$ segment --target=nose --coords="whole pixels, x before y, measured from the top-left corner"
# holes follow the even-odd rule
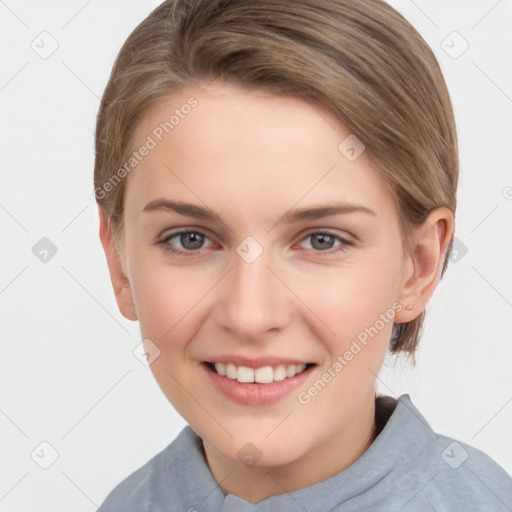
[[[284,328],[290,320],[292,305],[290,299],[292,293],[286,285],[286,280],[275,268],[269,251],[264,250],[253,262],[242,252],[233,254],[233,267],[226,277],[221,291],[222,296],[217,309],[217,319],[221,327],[228,330],[239,338],[249,342],[261,340],[273,335]]]

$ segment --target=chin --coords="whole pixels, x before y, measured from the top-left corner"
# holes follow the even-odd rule
[[[200,436],[204,439],[208,439],[208,444],[225,458],[235,463],[251,468],[267,468],[284,466],[294,462],[304,454],[305,447],[303,443],[304,438],[304,434],[296,439],[292,438],[287,432],[283,430],[280,436],[277,432],[273,432],[268,438],[266,434],[262,434],[262,430],[246,430],[238,436],[235,432],[231,432],[234,438],[230,438],[226,435],[222,435],[222,438],[208,436],[204,437]]]

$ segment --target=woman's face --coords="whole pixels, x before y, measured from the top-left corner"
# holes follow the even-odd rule
[[[124,264],[143,338],[152,361],[151,368],[164,394],[202,439],[208,454],[233,463],[266,467],[285,466],[318,452],[337,440],[356,440],[362,431],[366,437],[373,420],[374,382],[383,362],[392,331],[393,314],[404,306],[399,301],[406,268],[394,199],[361,144],[327,108],[295,98],[272,96],[224,84],[213,84],[204,90],[191,86],[150,110],[138,126],[133,148],[149,147],[129,176],[126,186]],[[348,204],[355,208],[341,211]]]

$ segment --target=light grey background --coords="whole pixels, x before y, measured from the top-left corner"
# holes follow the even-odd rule
[[[119,0],[28,1],[0,0],[0,129],[1,151],[0,224],[1,242],[0,295],[2,357],[1,361],[0,432],[2,441],[0,511],[94,511],[113,486],[166,446],[185,425],[160,391],[149,370],[132,353],[141,340],[137,323],[128,322],[118,311],[98,233],[97,210],[93,193],[93,137],[95,116],[117,52],[133,28],[160,2],[156,0],[123,1]],[[461,171],[456,226],[457,252],[427,309],[427,320],[416,367],[390,358],[378,378],[379,391],[393,396],[408,393],[435,430],[481,448],[512,474],[512,271],[512,175],[510,162],[512,105],[512,2],[508,0],[455,1],[397,0],[390,2],[419,30],[438,56],[452,96],[460,138]],[[46,236],[58,250],[41,261],[49,241],[39,241]]]

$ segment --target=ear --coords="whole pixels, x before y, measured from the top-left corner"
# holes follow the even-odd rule
[[[402,282],[399,294],[398,300],[404,307],[396,313],[394,321],[398,323],[406,323],[412,321],[420,315],[434,292],[438,283],[454,228],[454,216],[452,211],[445,207],[438,207],[431,211],[427,218],[416,230],[413,237],[414,241],[411,253],[405,256],[402,277]]]
[[[101,241],[106,257],[112,284],[119,309],[123,316],[130,320],[136,321],[138,318],[135,307],[130,283],[124,272],[124,263],[117,251],[114,244],[111,227],[107,216],[103,208],[100,205],[98,209],[99,213],[100,223],[99,233]]]

